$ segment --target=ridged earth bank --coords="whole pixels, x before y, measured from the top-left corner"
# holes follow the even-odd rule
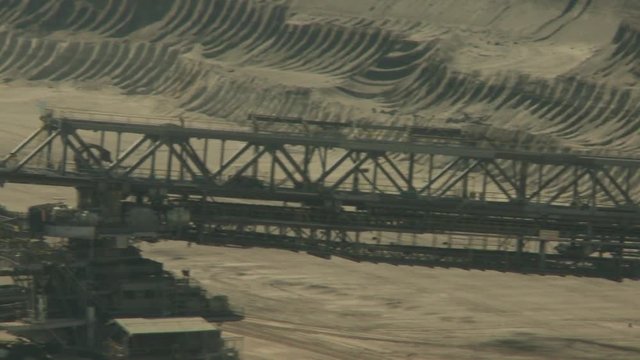
[[[37,103],[99,111],[225,119],[231,127],[250,113],[296,116],[319,120],[449,126],[485,125],[492,137],[589,150],[635,154],[640,147],[640,0],[67,0],[0,0],[0,157],[39,125]],[[246,308],[247,321],[223,325],[223,331],[244,336],[246,360],[294,359],[326,360],[341,359],[639,359],[640,289],[637,282],[616,283],[605,280],[399,266],[320,259],[302,254],[266,249],[232,249],[161,242],[141,245],[146,253],[175,271],[190,267],[193,276],[213,292],[228,294],[234,304]],[[10,184],[0,190],[0,203],[19,210],[35,203],[74,199],[73,191]]]
[[[90,89],[114,88],[126,95],[162,97],[165,112],[190,112],[239,122],[250,112],[303,117],[324,120],[462,126],[469,123],[490,125],[493,129],[519,130],[557,140],[569,146],[635,151],[640,145],[638,134],[640,58],[639,2],[630,0],[455,0],[332,0],[316,1],[202,0],[5,0],[0,2],[0,77],[4,82],[27,81],[56,86],[59,82]]]

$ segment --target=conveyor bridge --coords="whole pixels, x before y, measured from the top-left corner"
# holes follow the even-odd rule
[[[148,118],[52,109],[41,117],[42,125],[3,159],[0,169],[0,180],[5,182],[74,187],[80,190],[80,207],[101,207],[108,217],[120,211],[116,203],[127,197],[156,208],[179,206],[189,208],[195,227],[186,236],[198,241],[240,243],[253,246],[271,245],[293,241],[299,249],[320,247],[351,258],[382,259],[392,252],[396,263],[427,253],[432,258],[480,258],[510,257],[504,268],[544,272],[552,269],[591,269],[596,273],[603,269],[615,269],[617,276],[637,276],[640,240],[640,188],[638,184],[640,159],[616,155],[595,154],[539,145],[495,142],[478,132],[457,129],[332,123],[256,115],[238,124],[166,118]]]

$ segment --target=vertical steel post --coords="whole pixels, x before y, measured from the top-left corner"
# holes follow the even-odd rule
[[[150,178],[155,179],[156,175],[156,152],[158,151],[154,151],[151,156],[150,174]],[[170,155],[171,155],[170,151],[169,154]]]
[[[377,185],[378,171],[378,163],[377,161],[373,161],[373,173],[372,177],[373,191],[374,193],[379,190],[378,183]],[[376,155],[372,155],[370,156],[374,156]]]
[[[596,178],[594,178],[598,175],[592,171],[591,172],[591,178],[590,176],[591,182],[591,195],[590,204],[593,208],[597,207],[597,187],[598,183]],[[591,225],[591,221],[589,224]]]
[[[327,149],[326,147],[324,148],[318,148],[318,155],[320,159],[321,173],[318,183],[320,185],[324,186],[325,184],[326,175],[327,169]]]
[[[481,200],[484,201],[487,199],[487,184],[488,186],[486,170],[482,172],[482,188],[481,193],[482,191]]]
[[[574,176],[573,195],[573,199],[574,207],[577,203],[578,205],[579,191],[579,169],[577,165],[574,168]]]
[[[179,175],[180,177],[180,181],[183,181],[184,179],[184,169],[185,171],[184,163],[182,162],[186,161],[185,157],[184,156],[184,147],[181,146],[181,149],[179,154],[176,153],[176,156],[180,156],[179,162],[180,166],[180,171]],[[173,146],[173,143],[170,145]]]
[[[467,199],[468,197],[468,174],[465,174],[463,177],[461,184],[462,188],[462,197],[463,199]]]
[[[168,149],[167,152],[167,167],[166,180],[171,180],[172,176],[172,161],[173,155],[171,151],[170,150],[171,143],[168,143],[166,144]]]
[[[407,179],[408,181],[408,191],[412,194],[416,192],[414,185],[415,162],[415,153],[411,152],[409,158],[409,166]]]
[[[539,267],[540,271],[545,269],[546,261],[546,240],[539,240]]]
[[[431,184],[433,177],[434,156],[433,154],[429,154],[428,174],[428,180],[427,184]],[[427,195],[430,196],[431,194],[431,185],[429,185],[429,187],[427,189]]]
[[[518,200],[522,200],[523,201],[527,199],[528,174],[528,165],[530,165],[526,162],[522,162],[520,166],[520,171],[518,183],[518,192],[517,196]]]
[[[275,182],[276,162],[276,156],[275,152],[276,150],[275,149],[270,151],[271,155],[270,175],[270,187],[272,191],[275,190]]]
[[[258,167],[260,158],[256,158],[253,164],[252,169],[252,177],[254,178],[258,178],[259,167],[258,169]],[[258,156],[260,150],[258,145],[255,145],[254,148],[254,156]]]
[[[310,149],[308,145],[306,145],[304,151],[303,172],[306,179],[310,179],[309,171],[309,167],[311,159],[315,150],[316,149]]]
[[[116,148],[116,157],[114,158],[119,159],[120,157],[122,141],[122,133],[120,132],[117,133]]]
[[[359,165],[359,167],[353,172],[353,176],[352,191],[358,193],[359,191],[359,175],[361,170]],[[361,153],[358,152],[354,153],[355,163],[358,163],[360,160],[360,154]]]
[[[522,255],[524,248],[524,236],[522,235],[518,235],[517,238],[517,242],[516,247],[517,259],[519,263],[522,259]]]
[[[47,144],[46,153],[46,168],[51,168],[52,166],[52,142],[50,142]],[[48,132],[48,136],[51,136],[53,132],[53,131],[49,129]]]
[[[64,134],[61,134],[61,140],[63,145],[62,154],[62,158],[60,166],[60,171],[62,175],[66,175],[66,168],[67,158],[68,146],[67,142],[68,140],[66,134],[62,133]]]

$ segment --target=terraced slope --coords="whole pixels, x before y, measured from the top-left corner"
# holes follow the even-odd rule
[[[5,120],[0,145],[7,148],[30,131],[38,120],[23,109],[43,97],[102,111],[147,112],[156,103],[163,104],[155,112],[227,119],[232,125],[252,112],[296,116],[322,120],[460,126],[485,123],[496,137],[514,137],[523,142],[542,140],[543,144],[581,147],[593,151],[636,153],[639,147],[640,7],[639,0],[0,0],[0,102]],[[201,248],[161,243],[145,249],[176,270],[189,266],[197,278],[243,302],[252,318],[232,330],[247,337],[248,358],[351,359],[355,358],[564,359],[638,358],[637,333],[640,316],[631,299],[639,292],[635,283],[616,284],[597,280],[395,267],[322,260],[268,250]],[[2,202],[19,210],[35,202],[53,201],[51,189],[9,186],[2,193]],[[57,191],[54,196],[74,197]]]
[[[340,121],[369,121],[425,123],[483,123],[499,128],[524,130],[536,135],[552,136],[570,145],[633,151],[638,146],[636,118],[640,111],[637,86],[640,37],[631,16],[640,6],[624,1],[472,1],[379,1],[329,2],[320,7],[309,1],[285,2],[246,0],[127,1],[13,0],[0,3],[0,20],[5,25],[0,33],[0,73],[6,81],[25,80],[44,83],[88,83],[95,87],[113,86],[130,95],[161,96],[171,100],[174,108],[235,120],[244,118],[249,111]]]
[[[640,75],[640,34],[634,20],[640,6],[632,1],[614,0],[524,1],[367,0],[314,2],[306,0],[292,2],[247,0],[99,0],[10,0],[0,2],[0,73],[5,82],[24,80],[42,83],[68,83],[118,87],[124,94],[166,97],[174,108],[233,120],[242,119],[249,111],[340,121],[363,121],[433,123],[480,122],[500,128],[525,130],[529,133],[554,137],[570,145],[613,148],[634,152],[640,143],[636,135],[640,110],[637,82]]]

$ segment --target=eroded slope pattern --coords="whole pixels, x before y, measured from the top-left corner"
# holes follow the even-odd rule
[[[1,0],[0,8],[0,77],[4,82],[27,81],[49,85],[62,82],[91,88],[114,87],[131,96],[158,96],[178,110],[238,121],[253,112],[336,121],[368,121],[428,125],[480,123],[499,129],[513,129],[556,139],[572,146],[634,151],[640,144],[637,132],[640,107],[638,84],[640,77],[640,27],[633,19],[640,6],[624,0],[515,1],[371,0],[313,2],[308,0],[291,1],[243,0]]]

